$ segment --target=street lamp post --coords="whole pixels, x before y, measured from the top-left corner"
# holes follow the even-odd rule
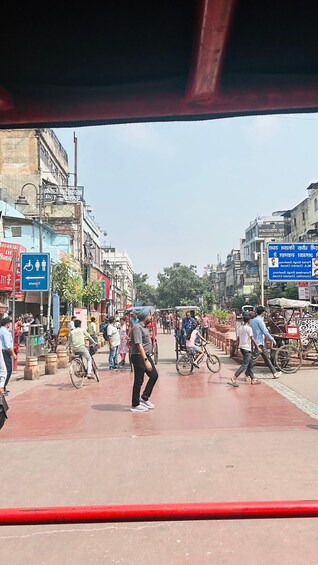
[[[260,286],[260,302],[263,307],[264,305],[264,239],[260,238],[255,238],[255,241],[259,241],[260,242],[259,261],[259,266]]]
[[[36,202],[38,207],[39,227],[39,252],[42,253],[43,251],[43,233],[42,229],[43,225],[42,218],[42,213],[43,209],[42,204],[42,186],[40,185],[37,187],[34,183],[28,182],[23,185],[21,189],[21,195],[17,198],[16,204],[24,206],[29,204],[27,200],[23,194],[24,190],[27,186],[31,186],[35,189],[36,195]],[[43,327],[43,291],[40,291],[40,323]]]

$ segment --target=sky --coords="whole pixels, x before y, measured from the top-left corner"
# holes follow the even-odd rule
[[[271,215],[273,211],[292,208],[307,196],[306,189],[310,183],[318,181],[318,114],[296,114],[230,118],[206,121],[127,124],[53,129],[69,156],[70,172],[74,171],[73,131],[78,138],[78,185],[84,185],[84,198],[93,209],[92,214],[100,227],[107,232],[107,244],[128,252],[135,272],[148,274],[150,283],[156,285],[158,273],[175,262],[197,265],[200,276],[205,265],[216,262],[219,254],[223,262],[231,249],[237,249],[248,225],[258,216]]]

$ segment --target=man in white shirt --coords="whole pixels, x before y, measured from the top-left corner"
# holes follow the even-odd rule
[[[115,325],[115,317],[111,316],[109,319],[109,323],[107,327],[107,333],[109,345],[109,370],[119,369],[118,360],[118,348],[120,344],[120,335],[118,330]]]
[[[237,379],[243,372],[251,378],[251,385],[260,384],[260,381],[254,376],[253,369],[253,363],[252,345],[253,343],[258,352],[260,349],[255,340],[253,336],[253,331],[250,325],[250,317],[247,315],[243,315],[243,325],[240,326],[238,330],[237,341],[237,345],[239,348],[243,357],[242,363],[233,376],[228,384],[235,387],[239,386],[237,383]]]

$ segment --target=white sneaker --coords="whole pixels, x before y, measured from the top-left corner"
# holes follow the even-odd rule
[[[149,400],[146,401],[141,398],[140,401],[140,403],[144,406],[145,406],[149,409],[154,409],[155,407],[155,405]]]
[[[144,412],[148,411],[148,407],[147,406],[143,404],[139,404],[138,406],[133,406],[129,409],[133,412]]]
[[[273,376],[274,379],[275,377],[275,379],[280,377],[282,374],[282,373],[280,370],[279,372],[275,372]]]

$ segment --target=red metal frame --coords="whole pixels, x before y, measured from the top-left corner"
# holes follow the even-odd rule
[[[122,505],[63,507],[54,507],[4,508],[0,510],[0,526],[17,525],[56,524],[77,523],[122,522],[185,521],[204,520],[251,519],[313,518],[318,517],[318,500],[285,500],[281,501],[226,502],[198,503],[145,504],[139,505]]]

